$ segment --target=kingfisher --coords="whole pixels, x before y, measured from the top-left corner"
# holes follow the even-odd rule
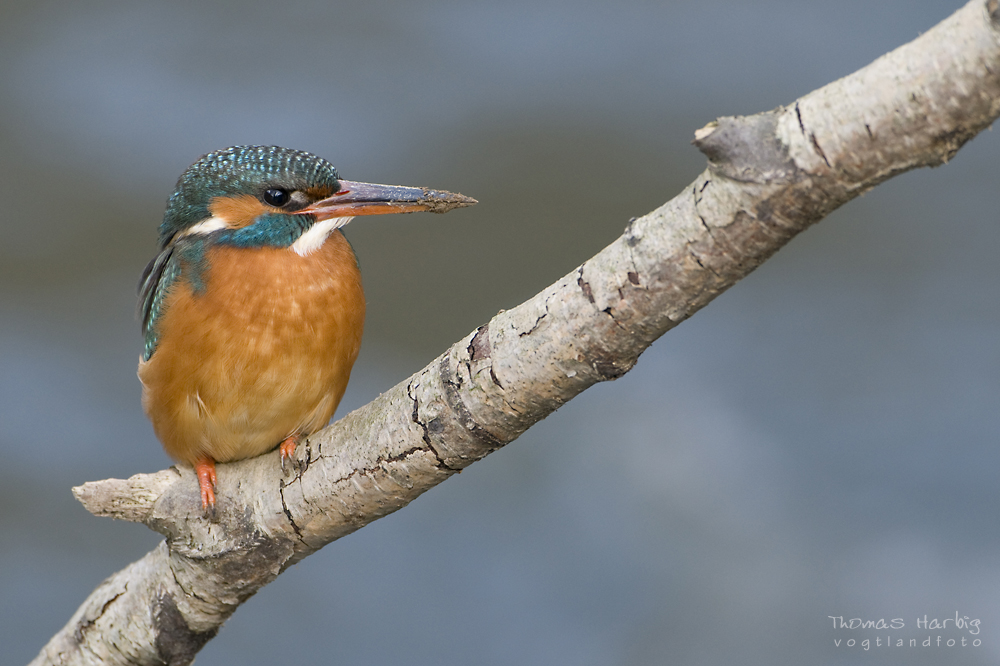
[[[237,146],[205,154],[183,173],[169,199],[159,233],[159,250],[140,278],[138,312],[145,344],[138,368],[143,408],[166,452],[177,461],[195,468],[204,512],[215,511],[217,464],[257,456],[279,447],[282,469],[300,441],[327,424],[343,396],[361,343],[366,307],[357,257],[340,229],[356,216],[421,211],[442,212],[476,203],[475,199],[444,191],[342,180],[332,163],[307,152],[274,146]]]

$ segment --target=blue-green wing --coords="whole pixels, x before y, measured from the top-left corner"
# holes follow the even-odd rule
[[[158,338],[156,326],[158,318],[162,313],[164,301],[171,287],[181,275],[181,263],[173,245],[168,245],[147,265],[140,279],[138,290],[139,297],[138,310],[144,341],[143,360],[149,360],[156,348]]]

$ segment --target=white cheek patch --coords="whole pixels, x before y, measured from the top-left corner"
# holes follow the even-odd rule
[[[222,217],[212,216],[180,232],[175,238],[179,238],[192,235],[204,235],[215,231],[230,228],[229,221]]]
[[[351,221],[354,217],[335,217],[316,222],[305,232],[290,246],[293,251],[303,257],[320,248],[333,231],[344,226]]]

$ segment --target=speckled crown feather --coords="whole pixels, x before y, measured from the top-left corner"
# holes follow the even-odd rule
[[[160,246],[164,247],[180,231],[209,217],[208,205],[214,197],[238,194],[258,194],[269,187],[277,186],[290,189],[300,189],[318,186],[336,188],[340,177],[331,163],[311,153],[274,146],[236,146],[206,154],[189,167],[181,176],[174,192],[169,199],[163,221],[159,229]]]

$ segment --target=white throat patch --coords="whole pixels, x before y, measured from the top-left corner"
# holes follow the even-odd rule
[[[351,221],[354,217],[335,217],[319,221],[315,223],[290,246],[293,251],[303,257],[320,248],[333,231],[344,226]]]

